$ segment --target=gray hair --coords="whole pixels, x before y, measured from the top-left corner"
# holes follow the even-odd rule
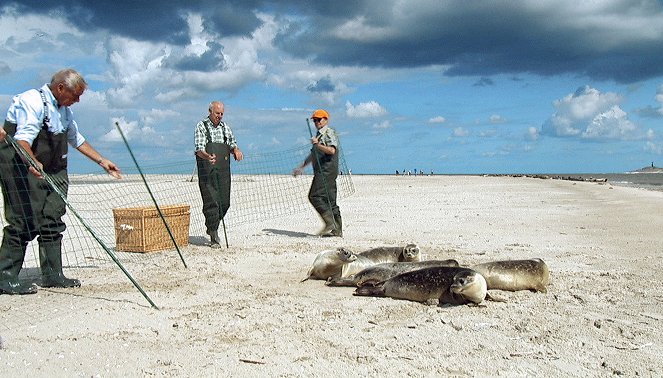
[[[52,78],[51,82],[51,86],[57,85],[61,83],[65,85],[68,89],[73,90],[80,88],[87,89],[87,83],[80,73],[75,70],[71,68],[66,68],[55,73]]]
[[[219,104],[223,106],[224,105],[223,102],[216,100],[214,101],[212,101],[209,105],[208,109],[211,113],[213,107],[215,104]]]

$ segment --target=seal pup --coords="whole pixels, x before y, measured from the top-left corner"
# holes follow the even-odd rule
[[[486,282],[482,275],[472,269],[461,267],[430,267],[400,274],[374,285],[366,283],[355,290],[354,295],[386,297],[422,302],[438,298],[440,304],[451,304],[456,305],[472,303],[479,304],[487,297],[487,287]]]
[[[303,282],[309,279],[317,279],[326,280],[331,277],[336,277],[341,274],[342,268],[345,264],[355,261],[357,259],[357,255],[352,251],[342,247],[332,250],[326,250],[319,253],[316,257],[311,267],[308,272],[307,277],[299,282]]]
[[[416,262],[421,261],[421,255],[419,247],[415,244],[411,243],[403,247],[377,247],[357,254],[357,259],[354,261],[343,266],[341,276],[346,277],[355,274],[368,267],[378,264],[384,263],[407,262]]]
[[[546,293],[550,278],[549,268],[545,262],[539,258],[522,260],[508,260],[488,262],[471,266],[470,268],[482,274],[486,280],[487,284],[489,290],[494,290],[515,291],[524,290],[537,291]]]
[[[459,267],[459,262],[453,259],[445,260],[431,260],[412,262],[383,263],[370,266],[352,275],[345,277],[334,277],[327,280],[326,285],[335,287],[342,286],[349,286],[354,287],[359,286],[367,282],[380,282],[402,273],[434,266],[452,266]]]

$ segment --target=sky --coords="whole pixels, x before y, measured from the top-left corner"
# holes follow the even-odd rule
[[[55,72],[69,66],[81,72],[90,86],[72,110],[83,134],[95,148],[123,167],[134,164],[114,124],[118,122],[141,166],[170,161],[193,162],[193,130],[197,122],[206,117],[210,100],[225,102],[225,121],[230,124],[246,157],[310,144],[306,120],[317,107],[330,112],[330,126],[338,131],[345,159],[353,173],[380,174],[419,170],[441,174],[528,173],[607,173],[631,171],[653,164],[663,167],[663,0],[535,0],[513,1],[376,0],[339,1],[281,0],[96,1],[0,0],[0,108],[6,112],[12,96],[47,83]],[[97,168],[78,153],[70,153],[70,171],[89,172]]]

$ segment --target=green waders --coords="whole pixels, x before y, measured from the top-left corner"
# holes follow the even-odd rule
[[[203,204],[202,212],[205,218],[205,222],[207,233],[210,236],[212,248],[220,248],[220,240],[218,234],[219,225],[221,221],[225,216],[230,206],[230,193],[231,185],[230,162],[230,147],[224,143],[214,143],[210,142],[206,144],[205,151],[209,154],[216,154],[216,160],[215,165],[197,156],[196,159],[199,181],[198,182]]]
[[[36,228],[29,196],[28,168],[16,153],[13,147],[6,142],[0,142],[0,185],[2,189],[5,217],[7,224],[3,230],[3,237],[0,249],[0,293],[11,294],[29,294],[36,293],[37,289],[33,284],[24,284],[19,281],[18,276],[23,264],[27,245],[37,234]],[[10,136],[14,134],[16,125],[5,121],[4,128]]]
[[[28,166],[11,146],[4,144],[0,148],[0,175],[7,225],[3,230],[3,239],[0,248],[0,293],[15,294],[30,294],[36,292],[36,286],[21,284],[18,278],[25,256],[27,244],[37,236],[40,248],[40,265],[42,269],[42,287],[66,287],[81,286],[79,281],[66,278],[62,273],[61,244],[62,233],[66,227],[61,218],[65,214],[66,208],[64,201],[43,179],[38,179],[28,172]],[[67,140],[66,133],[54,134],[48,131],[45,125],[33,143],[32,148],[37,158],[43,165],[43,170],[53,178],[66,196],[68,186],[68,179],[66,169]],[[5,122],[4,127],[9,135],[15,135],[16,124]]]
[[[342,222],[340,210],[337,204],[337,190],[336,181],[338,174],[338,153],[331,155],[320,153],[314,148],[311,152],[318,155],[313,160],[314,177],[309,192],[308,197],[311,204],[320,215],[325,225],[323,229],[319,234],[322,236],[342,236]]]

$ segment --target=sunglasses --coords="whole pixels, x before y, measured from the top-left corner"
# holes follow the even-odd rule
[[[315,122],[319,122],[324,118],[312,118],[312,121]]]

